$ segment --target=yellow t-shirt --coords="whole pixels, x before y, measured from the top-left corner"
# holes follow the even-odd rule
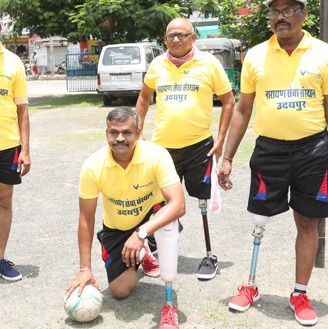
[[[17,122],[17,105],[28,104],[25,72],[23,64],[19,57],[3,47],[0,42],[0,150],[3,150],[18,146],[20,143],[20,134]]]
[[[160,188],[167,187],[180,181],[175,169],[172,159],[167,150],[160,146],[146,141],[139,140],[136,145],[134,155],[128,167],[124,169],[115,162],[112,156],[112,152],[108,146],[104,147],[89,157],[85,162],[81,170],[79,194],[81,198],[86,199],[97,198],[99,193],[102,192],[102,199],[104,210],[104,223],[107,227],[122,230],[127,230],[136,226],[143,220],[154,204],[164,201]]]
[[[156,90],[156,100],[155,127],[152,138],[152,141],[167,148],[180,148],[195,144],[207,138],[212,135],[211,129],[213,101],[213,94],[222,95],[231,91],[231,85],[227,76],[219,60],[212,54],[195,49],[193,58],[178,68],[171,62],[167,58],[167,54],[160,55],[154,59],[149,68],[144,80],[147,86]]]
[[[328,44],[311,37],[308,32],[304,31],[304,37],[299,45],[290,56],[279,45],[275,34],[268,41],[258,45],[251,49],[246,56],[242,71],[241,88],[242,93],[251,93],[256,92],[256,116],[254,129],[259,135],[282,140],[297,140],[323,131],[327,125],[323,103],[324,95],[328,95]]]

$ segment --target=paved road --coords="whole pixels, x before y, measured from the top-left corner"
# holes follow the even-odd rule
[[[29,80],[28,82],[27,80],[27,85],[29,97],[37,97],[50,95],[71,94],[79,94],[76,92],[68,92],[66,86],[66,80]],[[96,92],[91,92],[94,93]]]

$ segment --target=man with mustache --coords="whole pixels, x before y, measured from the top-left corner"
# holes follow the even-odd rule
[[[107,125],[106,133],[108,145],[93,154],[85,161],[80,174],[79,203],[80,212],[79,219],[78,236],[80,256],[80,270],[75,279],[69,286],[66,291],[69,296],[78,286],[80,294],[86,284],[91,284],[100,289],[92,273],[91,260],[91,250],[94,232],[95,218],[98,196],[101,192],[104,211],[103,228],[97,235],[102,247],[102,257],[105,264],[110,290],[114,298],[123,299],[129,296],[136,286],[136,271],[141,263],[146,276],[157,277],[161,274],[158,261],[151,253],[147,242],[149,236],[162,229],[161,236],[168,240],[171,234],[167,226],[174,224],[178,227],[177,219],[185,214],[185,203],[183,189],[171,158],[166,149],[153,143],[140,140],[139,118],[136,112],[128,107],[119,107],[110,111],[106,119]],[[177,308],[172,306],[172,282],[166,282],[166,303],[163,308],[160,328],[179,328]],[[159,257],[171,258],[170,263],[177,267],[177,259],[172,259],[172,251],[158,246]],[[174,241],[170,240],[177,247],[178,234]],[[169,269],[176,273],[177,269],[173,266]]]
[[[256,106],[255,132],[259,135],[250,161],[251,175],[251,182],[248,205],[248,210],[255,225],[253,255],[248,283],[238,288],[239,292],[228,304],[232,310],[245,311],[261,297],[255,282],[255,276],[258,252],[265,226],[271,218],[292,208],[297,231],[296,244],[296,279],[294,289],[289,298],[289,303],[298,322],[303,325],[313,325],[317,323],[317,316],[311,305],[306,293],[314,263],[318,244],[318,233],[317,226],[319,218],[328,216],[327,178],[328,174],[328,138],[327,131],[328,109],[328,44],[314,38],[301,27],[307,17],[306,0],[268,0],[264,3],[269,9],[268,14],[271,28],[274,34],[269,40],[256,46],[248,52],[242,71],[241,90],[241,97],[233,116],[222,163],[219,173],[219,183],[224,190],[229,190],[233,187],[230,178],[232,167],[232,160],[243,137],[250,120],[255,100]]]

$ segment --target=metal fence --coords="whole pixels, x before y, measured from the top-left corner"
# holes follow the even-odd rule
[[[82,52],[84,53],[70,53],[66,54],[66,81],[67,91],[78,92],[95,91],[97,86],[97,67],[98,63],[99,55],[92,53]]]

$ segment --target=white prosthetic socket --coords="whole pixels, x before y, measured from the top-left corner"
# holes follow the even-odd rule
[[[166,295],[166,303],[172,306],[173,301],[172,298],[172,282],[176,277],[177,273],[178,259],[178,249],[179,231],[179,227],[178,220],[175,221],[156,231],[154,233],[157,245],[160,271],[162,279],[165,281]]]
[[[268,224],[271,219],[271,217],[260,215],[252,213],[251,212],[251,217],[255,225],[259,227],[263,227],[267,224]]]
[[[253,250],[251,266],[248,284],[252,286],[255,286],[255,278],[257,262],[258,259],[259,247],[261,243],[261,240],[263,236],[263,232],[265,231],[264,227],[267,223],[268,224],[271,219],[271,217],[265,216],[260,215],[251,213],[251,217],[255,225],[255,226],[254,230],[252,234],[254,237],[253,246]]]

